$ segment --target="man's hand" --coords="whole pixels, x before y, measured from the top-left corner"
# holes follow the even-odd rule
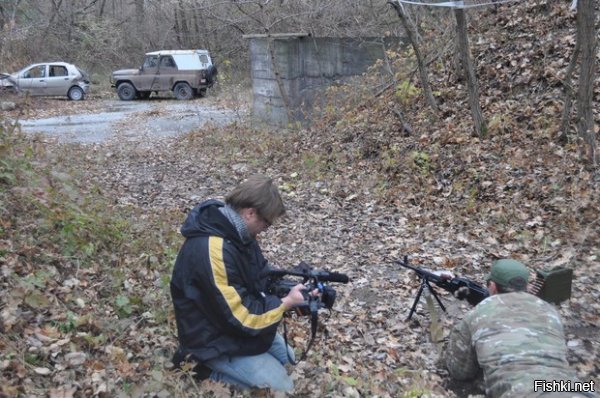
[[[302,304],[305,300],[304,296],[302,292],[306,289],[306,286],[302,284],[298,284],[291,289],[287,296],[282,299],[283,304],[285,305],[286,309],[290,309],[298,305]]]
[[[435,270],[437,271],[432,271],[432,273],[440,277],[441,279],[446,280],[450,280],[455,278],[455,275],[451,272],[447,270]]]
[[[288,310],[299,305],[303,304],[307,301],[306,294],[307,294],[306,290],[306,286],[303,284],[298,284],[291,289],[287,296],[282,299],[282,302]],[[314,296],[318,295],[318,289],[314,289],[310,294]]]

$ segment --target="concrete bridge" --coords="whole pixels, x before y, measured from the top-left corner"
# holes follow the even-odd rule
[[[303,33],[259,35],[244,35],[249,41],[251,60],[251,73],[253,88],[253,117],[270,125],[285,126],[297,122],[304,124],[309,123],[316,104],[319,100],[319,93],[329,86],[362,74],[379,59],[383,59],[385,50],[398,48],[399,38],[347,38],[313,37]]]

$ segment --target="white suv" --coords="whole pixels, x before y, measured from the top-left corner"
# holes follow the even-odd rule
[[[110,81],[112,87],[116,88],[120,100],[147,99],[153,92],[172,91],[177,99],[187,100],[197,96],[204,97],[207,89],[215,83],[217,71],[207,50],[164,50],[146,53],[142,66],[138,69],[115,70],[111,75]]]

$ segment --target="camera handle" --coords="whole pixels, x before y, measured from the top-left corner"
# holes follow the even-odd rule
[[[314,342],[316,336],[318,324],[318,318],[319,300],[317,297],[309,296],[309,306],[311,321],[311,337],[307,346],[303,353],[298,361],[296,361],[290,356],[289,351],[286,350],[289,362],[293,365],[297,365],[301,361],[306,359],[307,354],[311,347]],[[283,322],[284,338],[284,342],[287,350],[288,345],[287,338],[287,324],[284,316]]]
[[[409,314],[406,321],[410,320],[412,316],[416,309],[416,308],[424,289],[427,288],[436,300],[444,312],[447,311],[445,307],[442,303],[436,292],[432,286],[431,286],[427,277],[422,277],[420,287],[416,296]]]

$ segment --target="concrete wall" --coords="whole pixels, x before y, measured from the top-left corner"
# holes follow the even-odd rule
[[[249,37],[251,60],[251,74],[253,85],[253,117],[269,124],[284,126],[291,122],[299,121],[304,123],[309,120],[318,94],[334,82],[343,81],[363,73],[379,59],[383,58],[384,50],[397,47],[399,42],[397,38],[383,40],[379,38],[368,39],[300,37],[271,38],[272,44],[283,87],[288,96],[293,120],[289,120],[273,69],[267,43],[267,37]]]

